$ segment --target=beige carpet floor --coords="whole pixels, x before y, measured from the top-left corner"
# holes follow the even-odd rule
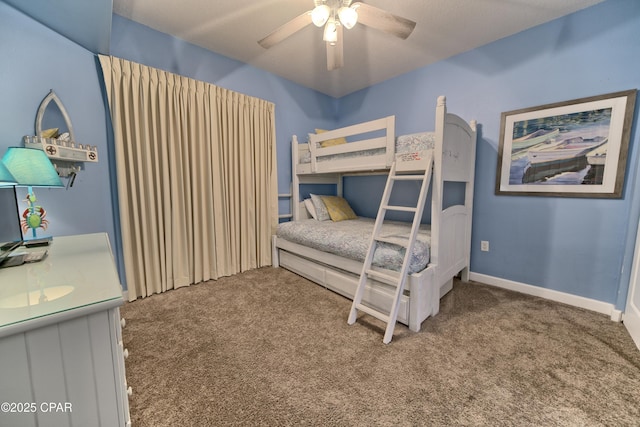
[[[363,315],[353,327],[346,324],[350,301],[283,269],[268,267],[138,300],[121,308],[128,323],[122,334],[130,355],[126,362],[128,383],[132,387],[131,414],[134,427],[191,426],[640,426],[640,353],[622,325],[611,321],[607,316],[480,284],[456,281],[452,292],[442,299],[440,314],[425,321],[419,334],[398,323],[392,344],[382,345],[383,323]]]

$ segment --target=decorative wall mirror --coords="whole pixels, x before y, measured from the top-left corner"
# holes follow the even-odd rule
[[[83,162],[98,162],[97,146],[77,144],[72,124],[64,105],[52,89],[41,103],[37,113],[35,125],[36,136],[24,136],[25,147],[42,149],[54,165],[60,177],[69,177],[69,187],[73,184],[76,174],[83,169]]]

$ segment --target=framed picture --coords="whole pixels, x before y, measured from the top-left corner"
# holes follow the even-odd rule
[[[496,188],[496,195],[527,195],[573,197],[621,198],[636,95],[636,89],[506,112],[502,113]]]

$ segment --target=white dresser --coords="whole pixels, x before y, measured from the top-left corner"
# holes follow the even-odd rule
[[[107,234],[101,233],[55,238],[48,248],[48,257],[39,262],[0,270],[0,426],[40,427],[95,426],[130,426],[128,396],[131,392],[126,383],[124,358],[127,352],[122,345],[121,329],[124,323],[119,314],[119,306],[123,304],[122,291]]]

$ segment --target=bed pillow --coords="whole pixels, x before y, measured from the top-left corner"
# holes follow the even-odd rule
[[[57,138],[59,134],[59,129],[57,128],[50,128],[52,129],[47,129],[42,131],[40,136],[46,138]]]
[[[357,216],[352,209],[348,203],[344,198],[337,196],[321,196],[322,200],[324,203],[329,213],[331,220],[335,222],[340,221],[351,219],[356,219]]]
[[[345,144],[347,143],[346,138],[343,137],[339,138],[331,139],[324,141],[320,142],[320,146],[324,148],[337,145]],[[316,134],[320,134],[328,131],[321,129],[320,129],[315,129]]]
[[[326,221],[331,219],[331,218],[327,209],[324,202],[323,203],[322,197],[314,194],[310,194],[311,199],[316,213],[316,219],[320,221]]]
[[[305,199],[304,202],[306,208],[311,217],[316,220],[318,219],[317,216],[315,208],[311,199]]]

